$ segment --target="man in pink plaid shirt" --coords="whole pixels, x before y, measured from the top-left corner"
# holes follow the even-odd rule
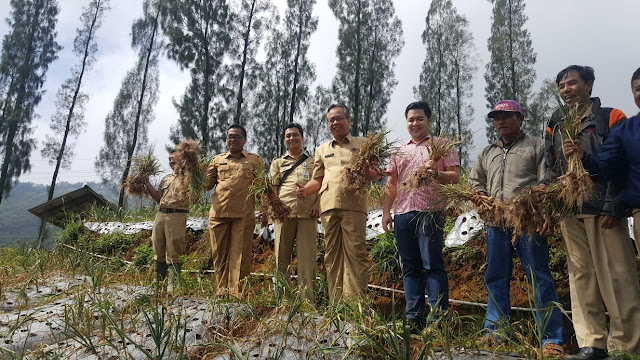
[[[404,144],[392,158],[387,169],[388,177],[383,208],[382,226],[387,233],[392,225],[403,267],[403,280],[406,302],[406,316],[413,329],[419,331],[426,326],[425,314],[426,306],[424,294],[426,289],[431,310],[446,311],[448,308],[448,279],[442,256],[444,218],[441,212],[443,206],[438,195],[428,186],[418,189],[408,189],[401,185],[412,173],[417,168],[425,164],[432,174],[435,183],[446,184],[458,182],[460,174],[460,162],[455,147],[445,156],[437,162],[430,160],[431,145],[434,139],[429,132],[432,112],[427,102],[415,102],[408,105],[405,112],[410,139]],[[390,210],[397,197],[393,219]]]

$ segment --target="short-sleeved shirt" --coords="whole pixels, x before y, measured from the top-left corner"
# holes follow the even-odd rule
[[[159,204],[159,208],[165,208],[185,210],[189,210],[189,200],[187,196],[185,184],[183,182],[184,178],[173,173],[166,176],[161,180],[158,191],[161,193],[161,198]]]
[[[211,209],[210,216],[216,218],[240,218],[253,216],[255,209],[255,197],[249,193],[249,189],[256,177],[256,173],[264,170],[264,163],[259,155],[243,151],[237,158],[229,152],[217,155],[212,159],[207,170],[207,182],[210,187],[217,186],[211,197],[212,204]]]
[[[340,185],[343,168],[349,165],[353,153],[357,151],[359,146],[367,140],[365,138],[348,135],[340,142],[334,139],[326,143],[321,145],[316,149],[313,178],[323,177],[322,185],[318,194],[320,198],[320,211],[323,212],[334,209],[350,210],[354,211],[367,212],[367,207],[366,194],[348,192],[344,192]]]
[[[432,141],[430,136],[426,136],[428,137],[417,143],[411,139],[400,147],[391,159],[386,171],[396,174],[398,179],[397,200],[393,214],[401,214],[413,211],[435,211],[444,209],[444,204],[441,197],[433,191],[432,187],[426,186],[419,189],[408,189],[401,184],[412,174],[414,170],[428,162],[430,158],[431,147]],[[457,151],[454,146],[450,152],[436,163],[438,171],[445,171],[447,167],[459,166],[460,163]],[[437,143],[439,137],[433,137]],[[433,183],[438,184],[437,179]]]
[[[292,210],[291,217],[304,218],[310,218],[309,212],[311,208],[315,203],[317,199],[316,194],[308,196],[303,199],[297,198],[297,187],[296,183],[303,185],[310,181],[313,171],[314,163],[314,159],[304,152],[299,156],[307,155],[307,158],[290,173],[283,183],[282,178],[285,172],[289,169],[298,161],[299,157],[295,158],[288,153],[272,161],[270,168],[270,177],[274,185],[279,187],[279,193],[278,195],[282,202]]]

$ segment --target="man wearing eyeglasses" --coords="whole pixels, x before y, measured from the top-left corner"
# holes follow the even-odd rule
[[[255,223],[255,197],[249,194],[249,188],[259,172],[264,171],[264,163],[259,155],[247,152],[243,149],[246,142],[246,131],[241,125],[231,125],[227,131],[227,152],[217,155],[212,159],[207,171],[207,186],[209,190],[215,186],[215,190],[211,197],[212,204],[209,214],[209,228],[213,258],[213,267],[219,288],[219,294],[227,289],[232,296],[240,296],[240,281],[248,275],[251,261],[251,245],[253,230]]]
[[[342,104],[334,104],[329,107],[327,115],[329,129],[333,136],[332,140],[316,148],[313,177],[305,186],[298,184],[297,197],[303,198],[319,191],[321,219],[326,247],[325,262],[330,301],[337,302],[344,298],[357,298],[363,296],[366,292],[368,281],[368,265],[365,247],[367,207],[366,194],[344,192],[340,186],[342,170],[350,162],[352,155],[366,139],[361,137],[353,137],[349,130],[351,122],[348,107]],[[383,177],[377,171],[370,169],[365,173],[365,179],[372,180]]]

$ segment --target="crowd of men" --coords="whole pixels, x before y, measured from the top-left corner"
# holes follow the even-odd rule
[[[591,96],[595,75],[591,67],[573,65],[559,72],[556,81],[560,94],[568,106],[576,106],[582,117],[578,139],[566,139],[559,127],[562,112],[556,111],[550,119],[544,140],[525,133],[520,129],[526,115],[515,99],[500,100],[488,115],[498,135],[498,141],[487,146],[479,155],[469,175],[469,186],[485,196],[508,201],[530,186],[544,187],[567,170],[567,158],[576,151],[593,177],[593,193],[581,208],[560,223],[566,247],[571,299],[571,317],[580,351],[571,359],[604,359],[612,349],[640,355],[640,286],[632,242],[629,238],[626,217],[632,215],[640,223],[640,115],[627,119],[621,110],[602,106],[599,98]],[[361,298],[367,293],[368,267],[365,242],[367,211],[366,194],[344,192],[340,186],[342,171],[366,139],[350,135],[351,120],[348,106],[334,103],[327,111],[327,123],[333,139],[318,147],[312,156],[304,150],[304,129],[297,123],[287,125],[283,135],[287,152],[271,163],[269,172],[276,194],[292,210],[289,219],[275,223],[275,253],[277,274],[287,281],[295,247],[300,294],[311,304],[315,303],[316,291],[317,245],[316,218],[320,218],[324,232],[325,265],[330,302]],[[460,176],[460,160],[454,146],[445,157],[434,161],[430,156],[433,144],[439,140],[429,132],[433,113],[426,102],[413,102],[405,110],[408,138],[393,155],[385,171],[366,169],[364,176],[368,181],[387,177],[383,207],[382,227],[385,231],[394,233],[402,264],[407,319],[413,331],[421,331],[431,322],[437,323],[448,308],[448,277],[443,258],[444,221],[442,199],[429,185],[416,190],[401,185],[416,168],[426,166],[436,184],[458,183]],[[227,152],[213,157],[206,173],[209,190],[213,188],[209,220],[213,265],[220,294],[241,295],[251,262],[251,246],[255,220],[255,198],[248,189],[264,165],[260,156],[244,150],[248,134],[242,126],[232,124],[227,131]],[[512,242],[512,229],[502,223],[487,223],[485,286],[489,295],[482,342],[499,342],[512,335],[505,331],[511,315],[510,290],[513,252],[517,254],[534,289],[534,302],[539,323],[545,323],[542,345],[545,356],[564,357],[565,334],[555,286],[549,267],[549,246],[546,238],[547,224],[531,234],[526,231]],[[168,282],[172,288],[180,285],[180,256],[184,251],[185,226],[188,204],[181,195],[185,190],[174,173],[162,179],[158,191],[149,182],[146,187],[153,199],[160,204],[152,235],[158,281],[162,281],[170,270]],[[640,109],[640,72],[639,68],[632,76],[632,90],[636,104]],[[264,204],[260,215],[265,223],[267,211]],[[635,229],[635,241],[640,245],[640,231]]]

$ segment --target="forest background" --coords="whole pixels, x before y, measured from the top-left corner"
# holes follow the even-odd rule
[[[290,119],[308,125],[307,148],[313,150],[311,133],[317,130],[315,143],[327,138],[326,125],[322,117],[327,103],[340,100],[352,107],[358,106],[358,133],[390,128],[389,140],[405,139],[404,106],[417,98],[428,98],[437,116],[437,131],[468,134],[470,142],[463,146],[468,167],[492,135],[485,118],[489,104],[502,95],[509,95],[508,86],[498,81],[509,77],[494,75],[510,69],[504,57],[505,25],[511,25],[511,35],[515,35],[519,71],[511,96],[526,104],[527,116],[539,122],[528,131],[541,136],[542,122],[554,106],[542,83],[570,64],[592,65],[596,71],[594,93],[607,106],[619,107],[629,116],[637,113],[629,89],[630,74],[640,65],[637,22],[640,5],[636,0],[621,0],[607,3],[597,0],[537,1],[507,0],[458,0],[452,1],[374,0],[176,1],[185,5],[154,12],[156,1],[137,1],[110,0],[102,2],[101,26],[95,30],[95,58],[82,79],[81,92],[85,95],[74,116],[83,115],[76,132],[69,140],[76,155],[66,154],[56,182],[82,183],[105,181],[117,186],[128,157],[127,148],[137,154],[151,147],[167,170],[165,147],[185,135],[212,134],[208,142],[211,153],[223,150],[221,130],[238,118],[250,130],[248,147],[270,160],[284,149],[278,137],[282,125]],[[47,145],[47,135],[55,137],[55,128],[49,126],[60,111],[58,91],[70,79],[82,56],[74,48],[81,16],[90,4],[90,0],[15,0],[0,2],[0,17],[9,18],[13,3],[57,7],[51,34],[55,35],[51,58],[42,74],[40,92],[28,116],[31,142],[27,165],[15,172],[5,184],[5,196],[10,194],[9,185],[16,182],[50,185],[56,165],[47,149],[55,148],[55,141]],[[195,84],[205,83],[198,70],[204,63],[184,45],[189,41],[181,13],[198,3],[227,7],[226,20],[215,25],[216,35],[208,43],[220,46],[209,58],[220,61],[218,71],[208,75],[215,90],[208,105],[208,131],[199,133],[193,119],[201,119],[203,114],[189,114],[205,94]],[[153,65],[148,68],[147,95],[140,110],[122,101],[127,77],[145,60]],[[127,113],[129,118],[139,117],[144,128],[134,149],[120,141],[109,143],[105,129],[115,131],[118,115]],[[243,56],[243,29],[247,29],[247,4],[257,6],[246,61],[242,111],[238,117],[238,82]],[[449,67],[458,58],[463,82],[456,87],[450,71],[438,78],[433,66]],[[459,35],[458,53],[444,61],[430,58],[447,49],[438,46],[455,44],[450,34]],[[6,157],[4,146],[8,129],[0,120],[2,160]],[[10,22],[1,22],[0,37],[12,33]],[[361,84],[360,96],[353,96],[356,72]],[[441,97],[434,99],[435,89],[445,89]],[[126,127],[122,134],[112,133],[112,140],[130,132]],[[148,48],[149,34],[155,34],[155,42]],[[459,105],[451,102],[457,94],[461,100]],[[0,210],[10,211],[3,200]],[[110,149],[121,149],[119,154],[108,153]],[[188,132],[189,120],[195,133]],[[378,75],[367,78],[373,69]],[[425,19],[431,17],[429,29]]]

